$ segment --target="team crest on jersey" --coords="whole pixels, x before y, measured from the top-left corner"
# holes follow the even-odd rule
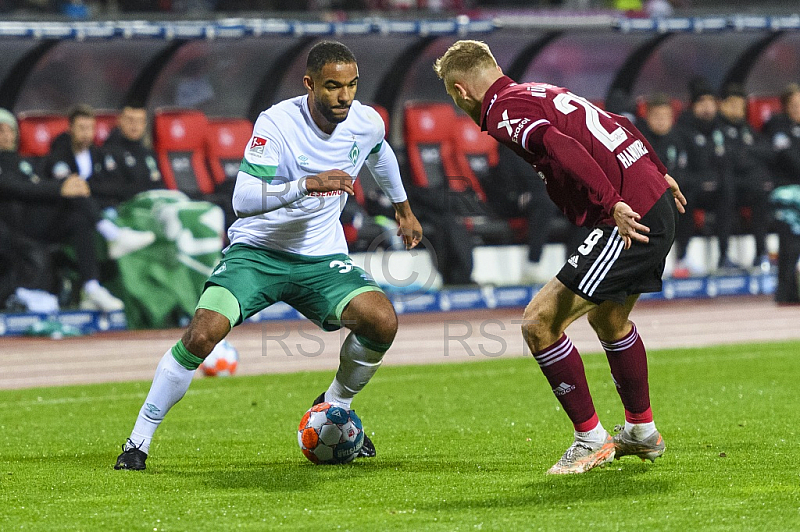
[[[349,159],[353,165],[355,167],[360,153],[360,150],[355,142],[354,141],[353,145],[350,150],[348,155]]]
[[[268,140],[264,138],[258,136],[254,136],[251,141],[250,145],[248,149],[249,153],[253,155],[261,156],[264,154],[264,150]]]

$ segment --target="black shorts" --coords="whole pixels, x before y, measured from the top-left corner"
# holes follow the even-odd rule
[[[649,242],[645,244],[634,241],[629,249],[625,250],[623,241],[616,226],[597,226],[571,255],[556,277],[568,288],[581,297],[597,304],[607,301],[623,304],[629,295],[661,291],[665,261],[673,243],[678,212],[669,189],[639,221],[650,229]]]

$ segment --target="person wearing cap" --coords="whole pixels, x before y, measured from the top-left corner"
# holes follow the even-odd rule
[[[774,181],[768,169],[768,165],[773,157],[770,145],[747,123],[747,95],[742,85],[737,83],[728,83],[720,90],[719,119],[732,164],[735,204],[736,208],[747,207],[750,211],[750,229],[755,238],[756,253],[752,265],[768,272],[771,266],[766,249],[766,239],[770,216],[769,194],[774,188]]]
[[[682,137],[687,150],[687,162],[681,186],[693,216],[681,217],[676,231],[675,248],[679,260],[676,270],[687,270],[694,275],[704,273],[705,267],[696,263],[687,256],[688,243],[694,232],[695,213],[699,210],[714,216],[713,231],[718,240],[719,258],[716,265],[710,265],[712,269],[722,270],[738,268],[728,257],[728,251],[734,207],[732,165],[718,117],[718,102],[716,92],[706,79],[698,77],[689,82],[690,107],[678,118],[677,130]]]

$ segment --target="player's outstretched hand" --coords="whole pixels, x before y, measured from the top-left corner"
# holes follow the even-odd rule
[[[309,193],[314,192],[321,192],[344,191],[350,195],[354,195],[353,179],[350,175],[343,171],[338,169],[334,169],[306,177],[305,185],[306,189]]]
[[[676,204],[678,210],[681,214],[685,213],[685,207],[684,207],[687,203],[687,201],[680,189],[675,179],[668,174],[664,176],[668,183]]]
[[[619,202],[615,204],[612,212],[620,235],[623,239],[625,249],[629,249],[634,241],[645,243],[649,243],[649,238],[645,235],[640,233],[648,233],[650,229],[639,222],[641,216],[630,208],[625,202]]]
[[[413,213],[408,213],[402,216],[398,213],[396,213],[396,221],[400,224],[396,235],[402,237],[407,250],[416,247],[420,242],[422,238],[422,229],[421,225]]]

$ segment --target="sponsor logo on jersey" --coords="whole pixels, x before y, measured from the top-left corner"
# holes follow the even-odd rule
[[[530,118],[523,118],[519,123],[515,129],[512,137],[512,141],[519,144],[519,135],[522,131],[525,126],[530,122]]]
[[[217,275],[227,270],[227,263],[224,263],[216,269],[212,274],[213,275]]]
[[[505,128],[510,137],[513,133],[514,129],[512,127],[521,121],[521,119],[511,119],[509,118],[507,110],[503,110],[502,115],[503,121],[498,122],[497,127],[499,129]]]
[[[254,136],[251,141],[250,145],[248,149],[249,153],[253,155],[261,156],[264,154],[264,150],[267,143],[267,139],[258,136]]]
[[[297,157],[297,159],[299,166],[304,166],[308,165],[310,161],[308,157],[303,154],[302,154]]]
[[[307,194],[307,196],[314,197],[324,197],[337,196],[341,195],[342,191],[340,190],[334,190],[336,191],[315,192],[311,192]]]

